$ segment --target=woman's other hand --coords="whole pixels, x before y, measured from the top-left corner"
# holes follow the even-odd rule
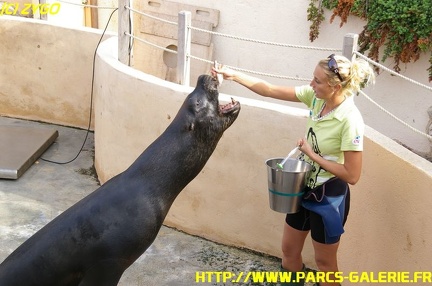
[[[310,145],[307,141],[306,138],[302,138],[297,141],[297,146],[298,146],[300,151],[302,152],[310,158],[315,154],[312,149]]]

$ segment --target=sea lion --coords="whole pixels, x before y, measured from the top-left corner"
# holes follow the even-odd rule
[[[240,110],[240,104],[234,100],[226,105],[219,105],[217,79],[208,75],[201,75],[193,92],[188,95],[173,121],[161,135],[144,151],[128,169],[109,180],[99,188],[58,216],[28,239],[0,264],[0,285],[9,286],[35,286],[68,285],[91,286],[116,286],[123,273],[134,261],[140,257],[153,242],[174,200],[184,187],[198,175],[215,149],[223,133],[236,119]]]

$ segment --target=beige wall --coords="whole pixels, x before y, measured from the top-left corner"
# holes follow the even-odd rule
[[[302,135],[305,121],[305,111],[235,96],[242,104],[242,110],[238,119],[222,138],[215,152],[202,172],[181,194],[168,215],[166,224],[223,243],[249,248],[278,256],[284,215],[269,210],[268,204],[265,159],[283,156],[290,150],[295,139]],[[352,209],[339,252],[342,271],[429,271],[430,261],[429,255],[432,251],[432,228],[429,221],[432,216],[430,189],[432,185],[432,165],[371,128],[367,128],[362,179],[352,190]],[[0,114],[10,116],[85,127],[87,121],[92,54],[99,35],[91,30],[74,30],[23,19],[1,16],[0,21],[0,50],[2,57],[0,75]],[[97,60],[95,84],[95,115],[96,165],[98,174],[103,182],[124,169],[168,126],[186,95],[192,90],[134,70],[116,62],[116,37],[102,43]],[[305,261],[312,265],[313,257],[309,240],[305,252]],[[222,98],[227,101],[230,95],[223,93]],[[66,42],[63,37],[73,38]]]
[[[321,25],[319,38],[311,44],[309,40],[309,29],[311,22],[307,21],[307,11],[310,1],[300,0],[275,0],[271,1],[251,0],[222,0],[218,1],[186,0],[180,1],[172,0],[183,4],[200,6],[220,11],[218,24],[212,31],[244,38],[251,40],[241,40],[213,35],[212,40],[214,52],[211,58],[204,57],[197,51],[192,51],[192,55],[211,60],[217,60],[223,64],[259,72],[285,76],[311,79],[317,61],[335,52],[331,50],[321,50],[325,48],[342,49],[344,36],[349,33],[360,33],[367,23],[356,17],[350,17],[347,23],[340,27],[340,18],[336,18],[333,24],[329,23],[332,12],[326,11],[326,19]],[[365,89],[366,93],[387,110],[408,124],[424,132],[429,119],[427,109],[432,106],[431,91],[385,72],[381,72],[374,87]],[[430,143],[427,138],[412,131],[384,113],[362,96],[358,96],[357,103],[368,125],[393,139],[397,139],[416,150],[424,152],[432,152]],[[423,53],[417,62],[401,65],[401,74],[430,87],[428,80],[428,71],[430,53]],[[152,66],[153,74],[165,79],[165,65],[160,61],[155,64],[154,58],[162,51],[146,45],[148,50],[155,54],[140,54],[140,48],[134,49],[136,59]],[[250,98],[277,102],[272,99],[264,99],[236,84],[226,84],[221,87],[222,92]],[[260,76],[276,84],[291,85],[309,84],[303,81]],[[253,40],[260,40],[268,42],[315,47],[317,49],[282,47],[254,42]],[[390,58],[383,64],[391,69],[394,64],[394,60]],[[202,64],[198,61],[192,60],[192,70]],[[282,102],[283,105],[298,106],[292,103]],[[142,17],[134,13],[135,20]],[[134,27],[138,36],[138,23]],[[157,32],[162,33],[162,24]],[[164,7],[164,1],[160,1]],[[142,44],[137,43],[136,47]],[[192,73],[192,77],[197,75]]]
[[[268,202],[266,167],[264,163],[267,158],[284,156],[304,130],[306,111],[298,109],[239,97],[234,97],[242,103],[242,109],[238,119],[225,133],[213,155],[201,173],[178,197],[168,215],[166,224],[197,235],[223,243],[252,249],[278,256],[284,216],[269,209]],[[341,270],[348,271],[429,271],[429,254],[432,250],[432,228],[429,223],[432,215],[430,191],[432,184],[432,164],[405,149],[388,138],[368,127],[366,134],[363,174],[360,182],[352,188],[352,208],[340,252]],[[96,81],[98,87],[96,98],[96,167],[103,182],[125,169],[170,123],[190,88],[185,88],[136,71],[117,62],[115,56],[116,39],[110,39],[102,44],[97,63],[98,74]],[[309,240],[305,252],[305,261],[313,266],[313,256]],[[230,96],[222,94],[221,98],[227,100]]]
[[[0,72],[0,115],[54,123],[76,127],[87,128],[89,119],[92,69],[93,56],[102,31],[83,28],[78,29],[51,25],[44,21],[35,20],[9,16],[0,16],[0,53],[1,57]]]
[[[379,271],[430,271],[430,253],[432,249],[432,229],[430,222],[432,215],[430,191],[432,190],[432,164],[408,151],[388,138],[368,127],[366,133],[363,174],[359,183],[353,188],[352,197],[352,209],[346,229],[347,233],[341,246],[340,259],[342,268],[346,270]]]

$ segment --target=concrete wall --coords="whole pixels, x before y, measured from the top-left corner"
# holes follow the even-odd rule
[[[303,134],[307,111],[295,108],[233,96],[243,104],[238,120],[225,133],[210,160],[198,177],[179,195],[168,215],[166,224],[221,243],[244,247],[279,256],[284,215],[270,210],[268,203],[267,178],[265,160],[274,157],[282,157],[291,149],[293,142]],[[340,263],[342,271],[428,271],[430,260],[428,253],[432,252],[432,228],[429,223],[432,213],[430,191],[432,184],[432,165],[422,158],[415,155],[368,126],[366,133],[363,174],[359,183],[352,188],[352,209],[340,249]],[[103,43],[98,53],[96,82],[98,87],[95,100],[96,126],[96,167],[101,180],[105,181],[129,166],[135,159],[170,123],[187,94],[192,90],[137,71],[118,63],[116,52],[117,41],[113,38]],[[313,265],[313,253],[309,239],[304,253],[306,263]],[[221,94],[221,99],[228,100],[231,95]]]
[[[307,21],[307,11],[310,1],[298,0],[284,0],[262,1],[257,0],[217,1],[185,0],[180,2],[185,5],[194,5],[219,10],[219,24],[212,30],[221,33],[256,40],[295,45],[311,46],[318,48],[327,48],[342,49],[343,37],[348,33],[360,33],[366,23],[355,17],[350,17],[348,23],[339,29],[340,19],[336,18],[333,24],[328,23],[332,12],[326,11],[326,20],[322,23],[319,38],[311,44],[309,40],[309,29],[311,22]],[[254,71],[292,77],[311,78],[317,61],[334,52],[328,50],[287,48],[212,35],[214,50],[213,57],[204,59],[215,59],[224,64]],[[364,91],[386,109],[408,124],[424,133],[429,119],[427,110],[432,104],[432,92],[383,71],[377,78],[377,85]],[[383,112],[365,98],[359,95],[357,102],[367,124],[391,138],[399,140],[414,149],[423,152],[432,152],[432,146],[427,138],[408,129]],[[429,86],[427,69],[429,65],[430,53],[422,54],[418,62],[401,65],[401,74]],[[235,83],[222,85],[221,92],[262,100],[256,95]],[[262,77],[272,82],[285,85],[309,84],[303,81]],[[153,75],[162,74],[161,78],[165,79],[164,64],[152,65]],[[137,42],[134,57],[147,63],[142,57],[148,56],[150,61],[155,56],[148,54],[142,55]],[[391,57],[383,64],[391,69],[394,63]],[[155,0],[151,3],[161,3],[162,7],[169,1]],[[200,61],[191,59],[192,67],[199,65]],[[139,25],[135,24],[135,35],[139,34]],[[282,102],[283,105],[300,106],[295,104]],[[195,57],[202,55],[192,52]],[[263,99],[272,102],[277,102],[271,99]],[[142,16],[134,14],[135,19]],[[151,48],[156,54],[158,49]],[[192,85],[196,78],[191,78]]]
[[[283,156],[291,149],[293,142],[304,133],[305,111],[278,104],[263,102],[232,95],[243,104],[241,114],[232,127],[226,131],[215,152],[202,172],[180,195],[167,217],[166,224],[223,243],[245,247],[278,256],[284,216],[269,209],[266,171],[264,161],[269,158]],[[359,183],[352,188],[352,208],[340,252],[341,270],[346,271],[429,271],[430,260],[429,254],[432,250],[432,228],[429,222],[432,215],[430,191],[432,184],[432,165],[371,128],[367,128],[365,145],[363,175]],[[99,36],[94,30],[71,29],[16,17],[1,16],[0,21],[0,52],[2,56],[0,75],[0,115],[58,123],[71,126],[86,127],[88,116],[92,55]],[[96,68],[95,89],[96,168],[103,182],[126,168],[169,124],[191,88],[183,87],[134,70],[117,62],[117,38],[111,38],[100,47]],[[312,266],[313,256],[309,240],[305,250],[305,261]],[[222,94],[221,99],[228,100],[231,95]],[[224,82],[223,86],[231,86],[230,82]]]
[[[84,128],[88,127],[91,100],[90,96],[91,92],[92,64],[94,53],[102,32],[94,29],[80,28],[71,28],[52,25],[44,21],[8,16],[0,16],[0,53],[1,57],[0,72],[0,115],[28,119]],[[106,35],[107,39],[113,33]]]
[[[217,32],[257,40],[288,44],[341,49],[344,35],[348,33],[360,33],[366,23],[355,17],[350,17],[348,23],[339,28],[340,19],[336,18],[333,24],[328,23],[332,12],[326,10],[326,19],[322,24],[319,37],[313,44],[309,40],[309,27],[311,23],[307,19],[307,9],[310,1],[298,0],[285,1],[281,0],[268,1],[250,0],[231,1],[227,0],[213,1],[192,0],[174,1],[154,0],[149,2],[157,6],[157,3],[177,2],[183,5],[192,5],[220,11],[218,24],[213,30]],[[215,59],[224,64],[261,72],[292,77],[311,78],[313,70],[318,60],[328,56],[332,51],[326,51],[279,47],[213,35],[211,41],[211,47],[207,50],[195,50],[192,55],[207,59]],[[432,92],[386,72],[382,72],[378,77],[376,86],[364,90],[376,102],[409,125],[425,133],[430,118],[426,110],[432,106]],[[432,157],[432,143],[424,136],[414,132],[386,114],[364,97],[359,95],[357,102],[367,124],[390,138],[398,140],[418,152],[427,153]],[[161,54],[171,55],[135,40],[133,60],[137,68],[161,78],[173,79],[174,68],[169,68],[160,60]],[[61,11],[56,15],[48,15],[48,21],[55,23],[65,23],[76,26],[83,25],[83,7],[61,3]],[[401,74],[413,79],[430,87],[426,70],[429,66],[430,53],[424,53],[416,63],[403,64]],[[227,84],[222,87],[221,92],[259,99],[256,95],[236,84]],[[193,58],[191,84],[195,81],[200,71],[208,69],[208,65]],[[112,9],[99,9],[98,22],[101,29],[105,27]],[[308,84],[304,81],[277,79],[272,77],[263,77],[273,82],[286,85]],[[144,36],[140,31],[143,16],[133,13],[135,35]],[[175,44],[175,40],[160,37],[154,42],[164,47]],[[104,7],[117,7],[118,0],[101,0],[97,4]],[[108,27],[110,31],[117,31],[117,12],[115,12]],[[382,64],[390,68],[394,66],[391,58]],[[134,2],[134,7],[140,9],[146,2]],[[299,107],[299,105],[284,102],[279,104]],[[158,38],[147,35],[152,42]],[[79,0],[72,0],[68,2],[79,4]],[[264,99],[274,103],[273,99]]]

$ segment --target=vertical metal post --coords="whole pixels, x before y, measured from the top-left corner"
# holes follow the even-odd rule
[[[343,56],[344,56],[352,61],[356,58],[355,54],[352,52],[357,51],[358,41],[358,34],[351,33],[344,35],[343,46],[343,50],[342,52]]]
[[[180,11],[178,15],[178,37],[177,60],[177,82],[182,85],[189,86],[190,84],[190,58],[189,58],[191,47],[191,30],[187,27],[191,27],[191,12],[187,11]]]
[[[37,9],[33,15],[33,18],[37,19],[46,20],[47,20],[47,15],[46,13],[42,14],[40,12],[40,8],[38,9]],[[33,5],[39,5],[39,4],[44,5],[46,4],[46,0],[33,0],[31,1]],[[40,7],[42,6],[38,6]]]
[[[124,7],[130,7],[130,0],[119,0],[118,3],[119,7],[118,8],[118,60],[124,64],[129,65],[129,57],[130,37],[124,33],[131,33],[131,29],[130,10]]]

